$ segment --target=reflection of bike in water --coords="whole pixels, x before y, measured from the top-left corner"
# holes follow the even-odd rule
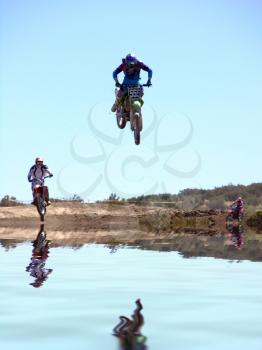
[[[35,278],[34,282],[29,284],[36,288],[41,287],[44,282],[48,277],[53,270],[51,269],[46,269],[45,266],[46,261],[49,255],[49,247],[50,241],[46,239],[46,234],[44,231],[44,224],[41,224],[39,232],[35,240],[32,242],[33,246],[32,255],[30,264],[26,267],[26,271],[31,273],[29,275]]]
[[[120,321],[118,325],[113,329],[113,335],[119,339],[120,349],[123,350],[147,350],[146,341],[146,337],[142,335],[140,330],[144,323],[144,318],[141,312],[143,307],[139,298],[136,302],[136,309],[135,309],[131,319],[125,316],[120,316]]]
[[[244,244],[243,240],[244,232],[243,226],[236,222],[234,223],[227,223],[226,227],[230,235],[230,238],[236,248],[240,249],[243,245]]]

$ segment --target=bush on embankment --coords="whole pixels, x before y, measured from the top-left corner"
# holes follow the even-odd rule
[[[6,207],[17,206],[24,205],[24,204],[16,200],[16,197],[11,196],[7,195],[3,197],[0,202],[0,207]]]
[[[247,223],[247,225],[251,227],[260,231],[262,231],[262,211],[259,211],[257,212],[248,219],[246,223]]]

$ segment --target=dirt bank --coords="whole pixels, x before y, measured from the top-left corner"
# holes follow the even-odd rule
[[[48,212],[45,219],[45,224],[48,225],[49,230],[67,232],[82,231],[86,232],[90,231],[134,231],[160,233],[187,230],[188,233],[192,228],[192,233],[196,231],[211,232],[221,230],[221,212],[212,210],[206,211],[196,211],[186,212],[168,208],[145,207],[130,205],[105,204],[55,203],[48,208]],[[39,222],[39,217],[34,206],[17,206],[0,208],[0,227],[5,228],[12,228],[27,229],[35,227]]]
[[[245,235],[241,249],[236,248],[225,228],[225,213],[213,210],[205,211],[194,211],[186,212],[168,208],[144,207],[133,205],[120,205],[107,203],[95,204],[67,203],[56,203],[49,207],[45,222],[45,231],[53,247],[60,246],[80,247],[87,243],[96,243],[105,244],[114,249],[122,245],[134,246],[144,249],[167,251],[173,250],[178,251],[186,257],[193,256],[211,256],[230,259],[246,259],[258,261],[262,260],[262,236],[251,233]],[[33,206],[20,206],[0,208],[0,243],[7,249],[14,247],[20,242],[31,241],[35,239],[39,229],[40,222],[36,210]]]

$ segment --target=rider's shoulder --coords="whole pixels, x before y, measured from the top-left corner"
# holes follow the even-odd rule
[[[117,71],[123,71],[124,66],[125,68],[125,63],[123,62],[114,70]]]
[[[140,68],[149,68],[148,65],[147,65],[142,61],[138,61],[137,64]]]
[[[119,68],[124,69],[122,68],[127,68],[128,66],[124,59],[122,59],[122,63],[120,64]]]

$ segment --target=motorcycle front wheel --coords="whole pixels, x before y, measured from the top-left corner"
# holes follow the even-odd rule
[[[139,145],[140,143],[140,134],[141,126],[141,122],[139,114],[136,113],[134,116],[134,140],[136,145]]]
[[[37,210],[40,216],[41,221],[44,221],[44,217],[46,213],[46,205],[45,201],[42,196],[40,196],[36,198],[36,204]]]
[[[123,115],[123,111],[124,112],[122,107],[121,107],[117,110],[116,114],[116,118],[117,124],[120,129],[124,129],[126,125],[126,119]]]

